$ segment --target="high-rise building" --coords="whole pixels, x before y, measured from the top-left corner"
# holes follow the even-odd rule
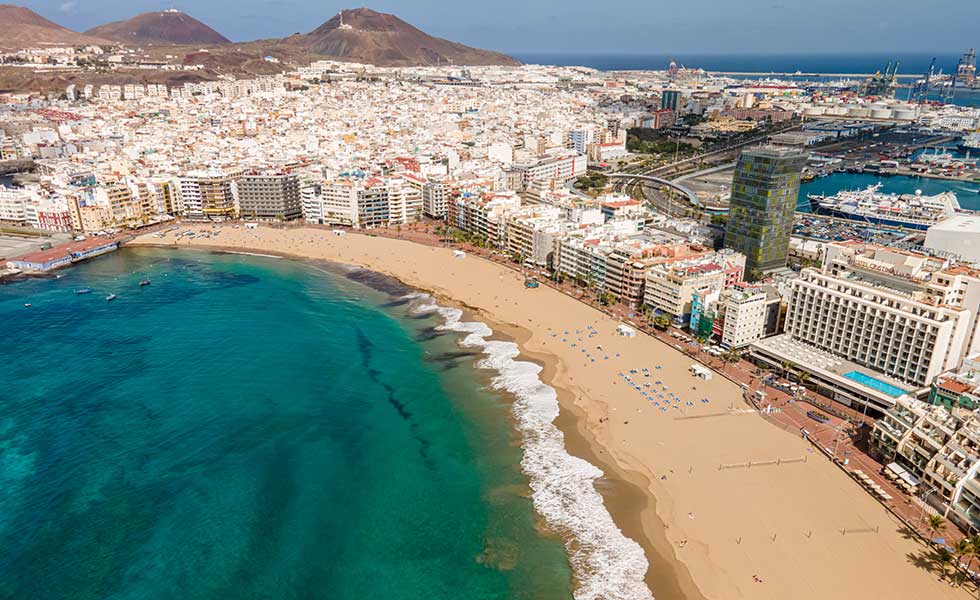
[[[237,182],[240,212],[243,217],[263,219],[276,219],[289,220],[299,218],[302,213],[299,178],[294,174],[268,174],[264,175],[245,175]]]
[[[746,272],[751,279],[757,278],[765,271],[785,267],[787,257],[802,170],[807,160],[807,154],[797,148],[767,146],[742,151],[736,166],[732,188],[729,215],[724,246],[746,255]]]
[[[668,89],[663,91],[661,94],[661,109],[670,110],[676,113],[679,108],[681,91]]]

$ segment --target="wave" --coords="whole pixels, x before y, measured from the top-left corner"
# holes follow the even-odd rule
[[[414,293],[403,297],[414,302],[413,311],[417,313],[438,313],[445,321],[437,328],[465,334],[459,343],[463,346],[481,348],[485,357],[477,362],[477,368],[497,371],[491,382],[494,388],[508,392],[514,396],[513,412],[521,435],[523,448],[522,469],[530,481],[533,505],[551,527],[562,534],[577,584],[573,597],[577,600],[652,600],[653,596],[643,580],[649,564],[640,545],[624,535],[614,522],[593,482],[603,476],[602,471],[590,463],[567,453],[564,446],[564,435],[553,423],[560,410],[555,389],[542,382],[539,376],[542,368],[531,362],[515,360],[521,352],[514,342],[487,340],[494,331],[483,322],[463,322],[461,309],[439,307],[430,294]]]

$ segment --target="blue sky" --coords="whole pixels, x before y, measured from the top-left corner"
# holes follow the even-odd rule
[[[980,0],[480,0],[374,0],[369,8],[393,13],[429,33],[471,45],[510,52],[719,53],[957,52],[969,47],[980,47]],[[23,4],[61,25],[78,30],[148,11],[176,7],[201,20],[236,42],[311,30],[341,9],[355,6],[323,0],[184,0],[21,0]]]

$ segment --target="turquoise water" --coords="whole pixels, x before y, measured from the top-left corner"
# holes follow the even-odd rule
[[[367,286],[335,270],[282,260],[202,253],[128,249],[64,271],[60,279],[29,280],[0,286],[0,322],[5,359],[0,409],[0,598],[73,599],[241,598],[418,599],[570,598],[570,568],[561,540],[539,534],[507,398],[487,390],[472,353],[458,345],[456,335],[439,335],[437,315],[417,315],[399,298],[406,290],[379,279]],[[74,295],[82,286],[94,289],[91,295]],[[141,289],[136,283],[146,276],[153,284]]]
[[[980,210],[980,185],[973,183],[951,181],[929,178],[898,176],[884,176],[869,174],[835,173],[801,184],[798,200],[798,210],[811,212],[807,194],[832,195],[840,191],[864,189],[879,182],[882,184],[881,192],[895,194],[913,193],[917,190],[922,190],[923,194],[932,195],[947,191],[954,191],[962,208],[972,210]]]
[[[843,376],[872,389],[879,391],[893,397],[898,397],[906,393],[905,390],[878,379],[857,371],[850,371]]]

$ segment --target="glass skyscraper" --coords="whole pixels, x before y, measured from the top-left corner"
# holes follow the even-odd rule
[[[740,154],[735,170],[724,246],[746,255],[746,273],[749,279],[758,278],[764,271],[785,267],[796,206],[801,172],[807,161],[807,154],[800,149],[770,146],[747,149]]]

